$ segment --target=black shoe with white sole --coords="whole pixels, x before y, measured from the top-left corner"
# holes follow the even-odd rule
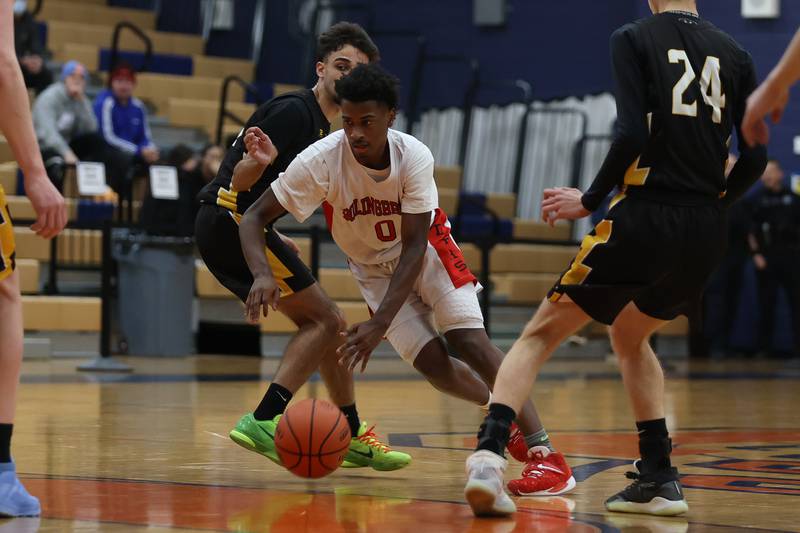
[[[662,516],[673,516],[688,512],[688,505],[684,497],[676,468],[672,468],[666,471],[653,473],[626,472],[626,477],[635,481],[620,492],[605,501],[606,510],[614,512],[640,513]]]

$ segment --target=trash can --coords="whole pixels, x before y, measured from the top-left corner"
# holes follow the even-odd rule
[[[192,317],[194,290],[194,240],[188,237],[152,236],[126,228],[113,228],[111,237],[113,258],[118,262],[118,313],[121,332],[127,342],[127,352],[133,355],[162,356],[183,356],[193,353]]]

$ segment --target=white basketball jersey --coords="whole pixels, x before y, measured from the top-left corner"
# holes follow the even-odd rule
[[[326,209],[333,237],[336,243],[351,260],[364,264],[378,264],[396,259],[401,253],[401,213],[417,214],[432,211],[438,207],[438,195],[433,176],[434,161],[431,152],[422,142],[407,134],[389,129],[388,136],[390,159],[389,175],[383,179],[379,172],[368,169],[356,161],[343,130],[337,131],[304,149],[271,186],[279,203],[300,222],[305,221],[323,201],[327,201],[331,209]]]

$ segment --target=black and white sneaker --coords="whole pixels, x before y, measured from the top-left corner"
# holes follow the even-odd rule
[[[606,510],[614,512],[638,513],[662,516],[671,516],[683,514],[688,511],[688,505],[684,497],[681,485],[678,480],[677,469],[673,468],[665,472],[649,473],[627,472],[626,477],[635,481],[620,492],[605,501]]]

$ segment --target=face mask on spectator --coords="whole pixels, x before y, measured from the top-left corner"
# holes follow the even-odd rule
[[[27,9],[27,4],[26,0],[15,0],[13,7],[13,11],[15,15],[22,15]]]

